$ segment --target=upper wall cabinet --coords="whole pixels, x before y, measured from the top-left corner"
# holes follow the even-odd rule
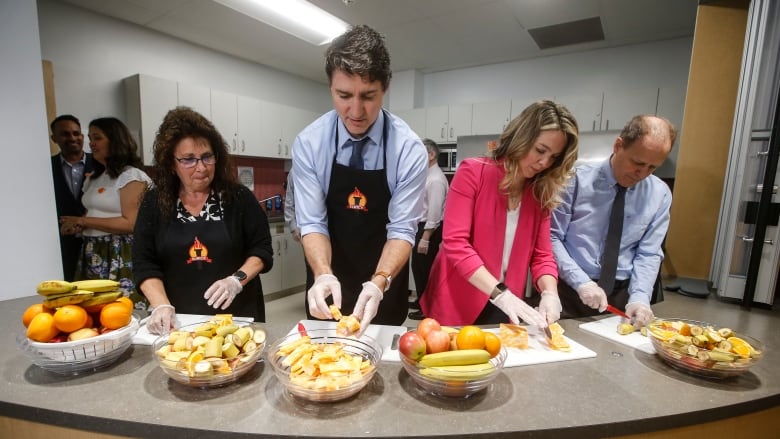
[[[211,121],[224,138],[228,145],[229,151],[233,154],[238,154],[238,106],[237,102],[238,98],[236,94],[211,89]]]
[[[144,165],[150,166],[154,163],[153,146],[157,130],[167,112],[178,105],[178,91],[176,82],[140,74],[124,79],[127,107],[127,125],[131,132],[136,135],[141,151],[140,152]]]
[[[282,130],[281,137],[282,141],[278,152],[280,158],[291,158],[291,151],[294,140],[302,130],[319,117],[319,114],[312,111],[306,110],[300,108],[283,105],[281,113],[283,118],[281,126]]]
[[[177,84],[178,90],[178,105],[192,108],[194,110],[210,120],[211,118],[211,92],[210,88],[178,82]]]
[[[395,115],[399,117],[407,123],[414,133],[418,135],[421,139],[425,137],[426,115],[426,110],[423,108],[416,108],[414,109],[400,110],[393,113]]]
[[[267,146],[263,141],[263,135],[260,123],[263,117],[263,101],[251,97],[243,96],[237,96],[237,140],[235,149],[230,152],[237,155],[254,156],[264,156]]]
[[[572,95],[556,96],[554,100],[569,109],[577,121],[580,132],[586,132],[599,131],[601,128],[602,94],[596,94],[594,95]]]
[[[492,102],[476,103],[472,105],[472,134],[477,135],[490,135],[502,133],[510,121],[512,110],[512,101],[499,101],[497,102]]]
[[[621,130],[623,127],[633,116],[643,114],[656,114],[658,98],[658,88],[652,88],[650,89],[635,89],[611,91],[605,91],[604,94],[600,127],[602,131],[613,130]]]
[[[457,141],[458,136],[467,135],[472,134],[471,126],[472,118],[472,105],[453,105],[451,106],[444,106],[430,107],[426,108],[426,136],[436,142],[445,143],[452,143]]]

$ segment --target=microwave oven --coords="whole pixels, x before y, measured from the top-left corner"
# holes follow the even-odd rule
[[[456,169],[457,165],[457,153],[455,145],[440,145],[440,152],[438,158],[438,165],[444,173],[454,173]]]

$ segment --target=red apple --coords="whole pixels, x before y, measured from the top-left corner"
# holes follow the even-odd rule
[[[439,329],[430,331],[425,338],[425,341],[427,349],[427,353],[435,353],[442,352],[450,350],[450,344],[451,342],[449,333],[445,331]]]
[[[406,357],[414,361],[418,361],[422,356],[426,354],[426,342],[416,331],[409,331],[402,335],[399,340],[399,352]]]
[[[434,330],[441,330],[441,326],[439,322],[432,318],[428,317],[420,321],[416,330],[419,335],[424,339],[427,337],[428,333]]]

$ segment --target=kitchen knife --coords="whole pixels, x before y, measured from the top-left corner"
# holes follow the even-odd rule
[[[546,327],[542,328],[543,331],[548,340],[552,339],[552,334],[550,329],[549,326],[544,326]]]
[[[626,319],[631,320],[631,318],[626,314],[613,306],[608,304],[606,308],[606,310],[612,313],[620,316]]]
[[[299,334],[303,337],[307,336],[307,332],[305,327],[302,322],[298,322],[297,327]]]

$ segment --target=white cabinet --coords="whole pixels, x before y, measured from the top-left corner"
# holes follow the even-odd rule
[[[686,92],[685,88],[669,87],[661,87],[659,90],[657,107],[656,111],[656,115],[663,117],[671,121],[678,130],[681,131],[685,106]],[[678,131],[678,139],[680,134]]]
[[[511,119],[512,101],[500,101],[496,102],[475,103],[472,107],[472,134],[477,135],[486,135],[501,134],[508,124]]]
[[[658,88],[652,88],[648,89],[638,89],[606,91],[603,96],[602,114],[600,127],[602,131],[613,130],[621,130],[626,123],[635,115],[648,114],[654,115],[656,113],[658,98]]]
[[[300,132],[316,119],[319,115],[312,111],[285,105],[282,105],[282,111],[281,113],[283,118],[281,126],[281,144],[279,150],[279,158],[291,158],[291,150],[293,142]]]
[[[566,107],[574,116],[578,124],[579,132],[589,132],[601,130],[601,119],[603,95],[599,93],[591,95],[572,95],[556,96],[555,100]]]
[[[177,83],[178,91],[178,105],[192,108],[194,110],[210,120],[211,118],[211,93],[210,88],[179,82]]]
[[[217,90],[211,90],[211,121],[224,138],[228,145],[230,153],[236,154],[238,147],[238,128],[237,95],[230,93]]]
[[[300,288],[304,286],[306,282],[306,270],[302,245],[294,240],[288,228],[281,225],[272,225],[272,245],[274,253],[274,263],[272,269],[268,272],[260,275],[263,287],[263,291],[264,295],[286,290]]]
[[[251,156],[264,156],[261,122],[263,116],[262,111],[263,102],[261,100],[245,96],[237,96],[237,140],[235,150],[231,150],[232,154]]]
[[[533,103],[542,100],[551,100],[557,103],[556,99],[550,95],[546,97],[534,97],[516,98],[511,101],[511,110],[510,121],[519,115],[520,115],[523,110]]]
[[[261,132],[261,142],[262,146],[260,155],[264,157],[277,158],[281,158],[283,150],[282,147],[282,128],[283,120],[282,105],[266,101],[262,101],[260,122]]]
[[[453,106],[439,106],[426,108],[426,137],[427,137],[437,142],[450,143],[456,142],[459,136],[472,134],[471,128],[472,110],[472,105],[455,105]]]
[[[154,161],[153,146],[157,130],[168,111],[177,106],[178,99],[177,82],[140,74],[124,79],[127,108],[127,126],[136,137],[139,144],[141,157],[145,166],[152,166]]]
[[[423,108],[416,108],[414,109],[400,110],[392,113],[407,123],[414,133],[418,135],[421,139],[425,137],[426,117],[426,110]]]

